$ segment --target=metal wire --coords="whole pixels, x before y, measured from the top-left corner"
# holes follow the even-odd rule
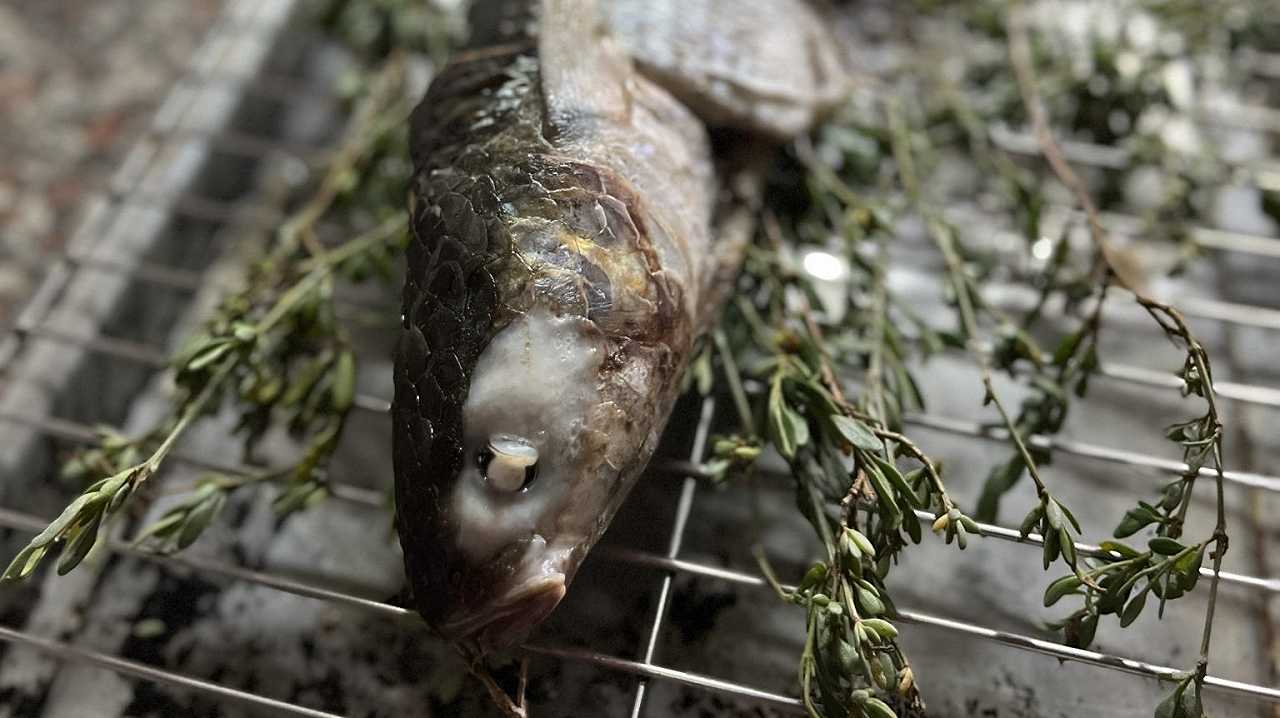
[[[1068,647],[1054,642],[910,610],[899,610],[898,618],[907,623],[928,626],[1006,645],[1014,648],[1150,678],[1169,679],[1182,673],[1178,669],[1118,656]],[[412,616],[409,610],[376,600],[283,577],[206,560],[158,556],[115,541],[105,544],[110,550],[126,552],[144,560],[254,584],[308,598],[322,600],[399,619]],[[531,652],[582,661],[647,678],[658,678],[794,708],[800,706],[797,699],[760,690],[751,686],[641,661],[631,661],[581,648],[552,647],[535,644],[524,646]],[[635,550],[603,547],[596,553],[608,559],[674,573],[683,573],[766,589],[769,585],[758,575]],[[192,681],[181,685],[240,700],[269,699],[211,683],[194,680],[134,663],[77,649],[67,656],[114,668],[110,661],[127,664],[126,674],[147,677],[142,671],[154,671],[162,682]],[[1280,689],[1210,676],[1205,681],[1206,688],[1280,704]],[[39,519],[0,508],[0,526],[33,532],[45,525]],[[8,640],[8,636],[51,651],[65,647],[10,629],[1,629],[0,640]],[[299,715],[328,715],[321,713],[295,713]]]
[[[123,675],[146,680],[168,686],[202,692],[214,697],[260,709],[269,709],[279,714],[309,718],[343,718],[338,715],[236,689],[106,654],[82,648],[63,642],[41,637],[0,625],[0,641],[23,646],[42,652],[55,658],[75,661],[108,669]]]
[[[800,711],[800,700],[746,685],[668,667],[655,663],[669,606],[672,576],[683,573],[767,589],[759,576],[679,558],[700,474],[695,464],[703,454],[714,407],[709,399],[703,405],[689,462],[659,461],[659,470],[683,475],[666,554],[660,555],[623,548],[601,547],[596,553],[603,558],[664,571],[641,660],[630,660],[581,648],[529,645],[530,652],[559,659],[580,661],[639,677],[631,716],[642,715],[649,680],[666,680]],[[63,659],[84,662],[134,677],[290,715],[331,718],[332,714],[246,692],[1,626],[0,639]],[[107,548],[172,568],[247,583],[399,619],[412,618],[411,611],[387,603],[261,571],[190,557],[160,557],[113,540]],[[1172,678],[1180,673],[1177,669],[1090,651],[906,609],[898,617],[905,621],[1033,652],[1150,678]],[[280,219],[278,211],[191,195],[155,195],[114,188],[102,196],[109,204],[162,207],[173,214],[227,225],[249,221],[266,226]],[[78,336],[31,318],[13,329],[19,342],[34,338],[64,343],[155,368],[165,367],[168,353],[145,344],[117,338]],[[294,156],[309,168],[313,149],[272,138],[233,132],[172,127],[152,129],[149,138],[201,139],[217,150],[252,158],[281,153]],[[84,269],[128,275],[130,279],[187,291],[199,288],[200,274],[156,264],[127,265],[102,257],[69,253],[60,259],[72,273]],[[1186,468],[1178,461],[1056,438],[1032,437],[1033,444],[1077,456],[1175,473]],[[1268,308],[1201,300],[1182,303],[1189,315],[1280,331],[1280,312]],[[1280,242],[1274,238],[1196,227],[1192,237],[1202,247],[1280,258]],[[94,428],[72,421],[45,416],[0,415],[0,421],[17,423],[75,443],[95,440]],[[241,87],[242,91],[283,102],[333,98],[287,80],[263,76]],[[918,414],[907,419],[915,425],[981,439],[1004,441],[1003,433],[970,421]],[[1108,147],[1069,142],[1065,149],[1071,160],[1112,170],[1128,166],[1128,153]],[[1179,388],[1182,382],[1173,375],[1137,367],[1108,364],[1101,371],[1109,379],[1150,387]],[[1280,407],[1280,389],[1220,381],[1214,386],[1222,397],[1261,406]],[[1203,119],[1280,132],[1280,115],[1266,108],[1234,108],[1231,114]],[[1280,704],[1280,689],[1209,676],[1206,687]],[[261,469],[176,452],[174,459],[196,466],[232,473],[250,473]],[[37,532],[46,524],[41,519],[0,508],[0,527]],[[1232,470],[1226,479],[1247,487],[1280,491],[1280,478]],[[337,498],[372,506],[382,505],[380,492],[336,484],[332,491]],[[1270,592],[1280,592],[1280,579],[1222,573],[1223,582]],[[199,88],[222,82],[234,85],[242,78],[192,70],[180,83]],[[1004,149],[1038,155],[1033,137],[1011,132],[995,137]],[[982,524],[986,536],[1035,546],[1042,540],[1035,534],[1024,538],[1011,528]],[[1260,187],[1277,185],[1274,168],[1256,163],[1244,167]],[[364,394],[356,402],[364,411],[386,412],[387,402]],[[1275,57],[1257,54],[1251,68],[1260,74],[1280,64]],[[244,32],[243,23],[221,23],[216,32]],[[1077,543],[1080,553],[1095,556],[1101,548]],[[1107,219],[1121,226],[1129,218],[1119,215]],[[933,521],[931,514],[917,511],[918,520]]]
[[[698,482],[694,476],[686,476],[682,481],[666,556],[671,559],[678,558],[691,513]],[[662,627],[667,615],[673,574],[667,572],[661,582],[647,641],[641,663],[652,666],[659,641]],[[714,398],[708,397],[703,400],[690,455],[690,462],[700,462],[704,457],[708,436],[714,413]],[[632,718],[639,718],[644,706],[648,684],[644,678],[637,683],[631,714]]]

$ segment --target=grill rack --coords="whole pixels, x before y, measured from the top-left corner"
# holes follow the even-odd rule
[[[582,649],[537,644],[526,646],[531,652],[564,660],[583,661],[639,677],[630,715],[642,715],[649,680],[665,680],[799,710],[802,704],[795,698],[655,663],[674,575],[689,574],[737,584],[768,588],[760,576],[680,559],[681,549],[701,478],[699,467],[715,412],[714,400],[706,399],[702,405],[689,460],[656,460],[655,472],[681,478],[667,549],[663,554],[606,546],[596,552],[608,560],[661,571],[663,577],[639,661]],[[166,366],[168,351],[127,339],[65,331],[46,324],[57,288],[41,292],[0,338],[0,380],[8,379],[24,348],[36,341],[52,342],[138,364],[152,371]],[[57,657],[93,664],[119,673],[289,715],[326,717],[332,714],[79,647],[9,627],[0,627],[0,641],[27,646]],[[113,540],[108,549],[168,566],[351,607],[397,619],[413,615],[406,609],[352,593],[240,566],[197,558],[157,556]],[[1177,669],[1068,646],[921,612],[903,610],[902,622],[931,626],[976,639],[1146,677],[1173,678]],[[106,211],[149,207],[237,228],[242,223],[267,226],[280,216],[268,209],[191,194],[150,194],[114,183],[99,199]],[[49,282],[65,286],[80,272],[113,273],[125,281],[150,283],[193,292],[203,283],[199,272],[160,264],[120,262],[73,247],[59,259]],[[265,136],[180,126],[153,126],[146,139],[201,141],[218,150],[252,159],[283,155],[310,169],[316,149]],[[298,88],[292,79],[260,74],[238,75],[194,69],[178,83],[202,91],[224,83],[246,93],[284,101],[326,98]],[[249,1],[230,0],[227,13],[206,42],[215,45],[220,36],[244,41],[246,29],[270,39],[278,34],[292,2],[260,3],[277,9],[264,14]],[[1179,462],[1151,455],[1058,438],[1031,437],[1031,443],[1089,459],[1176,474],[1185,467]],[[1188,316],[1280,331],[1280,310],[1200,299],[1189,306]],[[94,439],[93,426],[51,414],[0,412],[0,421],[65,441],[81,443]],[[1199,227],[1196,238],[1205,248],[1280,258],[1280,239]],[[985,440],[1005,441],[1003,433],[966,420],[926,414],[907,416],[908,424]],[[1169,373],[1111,363],[1101,368],[1103,378],[1142,386],[1173,389],[1181,382]],[[1280,388],[1245,383],[1218,382],[1220,397],[1269,409],[1280,409]],[[1065,148],[1071,161],[1102,168],[1122,167],[1128,162],[1111,147],[1068,144]],[[1212,689],[1280,704],[1280,689],[1210,676],[1205,684]],[[1280,493],[1280,476],[1228,470],[1227,480],[1242,487]],[[39,532],[46,519],[0,507],[0,527],[19,532]],[[1223,572],[1223,582],[1280,595],[1280,579]],[[337,500],[376,506],[383,504],[380,493],[356,486],[336,485],[333,494]],[[1258,107],[1243,115],[1251,128],[1280,133],[1275,111]],[[250,469],[178,451],[172,460],[240,474]],[[1022,539],[1014,529],[983,524],[986,536],[1034,546],[1040,543],[1039,535]],[[1253,52],[1250,67],[1261,76],[1280,68],[1280,57]],[[1028,136],[1009,134],[993,138],[1008,150],[1034,153]],[[355,404],[362,412],[386,413],[386,399],[362,393]],[[1253,166],[1246,169],[1255,182],[1269,185],[1276,181],[1275,169]],[[1076,544],[1083,553],[1098,553],[1098,546]],[[918,520],[932,521],[932,515],[917,511]]]

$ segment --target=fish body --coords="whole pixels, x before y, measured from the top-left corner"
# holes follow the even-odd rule
[[[481,651],[512,643],[549,614],[653,453],[674,401],[695,337],[712,319],[743,242],[712,242],[725,226],[724,166],[713,155],[704,120],[661,84],[640,73],[590,0],[532,0],[476,5],[473,42],[439,74],[410,120],[415,173],[409,199],[412,238],[408,248],[401,337],[396,348],[393,447],[398,528],[414,606],[443,636]],[[694,81],[680,91],[688,100]]]

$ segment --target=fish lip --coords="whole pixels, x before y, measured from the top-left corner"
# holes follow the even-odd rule
[[[559,604],[567,592],[567,582],[564,573],[555,573],[524,584],[518,589],[486,605],[479,612],[471,612],[441,625],[439,631],[453,641],[472,643],[483,649],[502,648],[520,640],[545,619]]]

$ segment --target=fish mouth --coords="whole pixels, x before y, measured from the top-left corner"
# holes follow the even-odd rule
[[[566,594],[567,586],[564,574],[556,573],[533,581],[475,611],[468,611],[466,615],[450,621],[440,627],[440,632],[452,640],[472,644],[484,651],[507,647],[523,639],[536,626],[551,614]]]

